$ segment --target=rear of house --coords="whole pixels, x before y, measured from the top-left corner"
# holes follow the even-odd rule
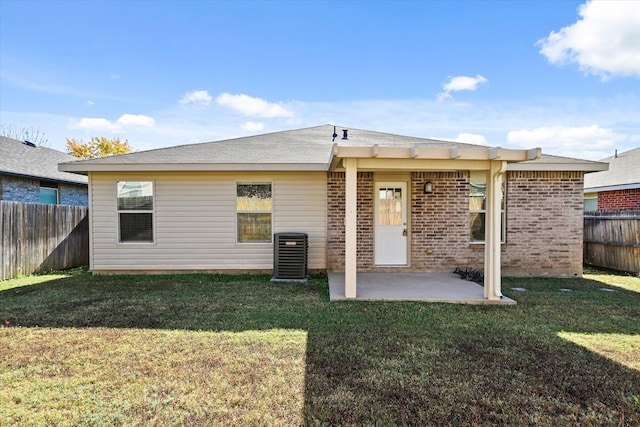
[[[60,170],[88,174],[90,206],[90,269],[95,273],[138,272],[212,271],[216,272],[271,271],[273,264],[273,233],[306,232],[309,240],[309,266],[310,270],[347,271],[452,271],[455,267],[483,269],[496,264],[508,275],[579,276],[582,268],[582,226],[584,173],[606,169],[606,164],[544,155],[538,150],[509,150],[351,129],[338,141],[333,125],[317,127],[201,144],[197,144],[63,164]]]

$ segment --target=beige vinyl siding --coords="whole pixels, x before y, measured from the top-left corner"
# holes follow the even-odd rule
[[[107,173],[93,172],[91,176],[92,271],[127,270],[171,271],[176,270],[270,270],[273,265],[273,243],[236,243],[236,182],[269,182],[273,184],[274,207],[271,232],[303,232],[309,234],[309,269],[326,269],[326,174],[322,172],[292,173],[249,173],[209,172]],[[116,208],[116,182],[127,181],[154,181],[154,243],[118,243],[118,226]]]

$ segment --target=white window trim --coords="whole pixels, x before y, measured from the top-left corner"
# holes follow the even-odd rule
[[[115,186],[116,214],[117,229],[116,236],[116,244],[121,245],[143,245],[147,246],[152,245],[156,245],[156,211],[155,207],[156,199],[156,184],[155,180],[128,179],[124,180],[116,181]],[[118,182],[152,182],[152,210],[122,210],[118,209]],[[120,232],[120,213],[152,213],[152,242],[146,242],[140,241],[132,242],[124,242],[120,240],[121,233]]]
[[[504,186],[503,203],[504,207],[501,206],[501,244],[505,244],[507,240],[507,226],[506,228],[507,220],[507,200],[508,186],[506,180],[507,179],[503,179],[502,184]],[[471,214],[476,213],[481,213],[485,214],[486,219],[486,206],[485,209],[479,210],[473,210],[469,209],[469,215],[468,219],[470,224],[471,218]],[[486,228],[485,230],[485,241],[478,241],[470,240],[470,245],[484,245],[486,242]],[[472,182],[477,183],[483,182],[486,186],[486,179],[483,181],[472,180],[470,176],[469,184],[470,186]],[[471,238],[471,234],[469,232],[469,238]],[[469,194],[469,198],[471,197]],[[486,199],[486,192],[485,197]]]
[[[267,181],[257,180],[255,181],[236,181],[234,186],[235,208],[236,211],[235,216],[235,244],[243,246],[252,245],[273,245],[274,223],[275,199],[275,185],[273,181]],[[270,214],[270,241],[255,241],[243,242],[239,241],[238,230],[239,225],[238,222],[238,213],[266,213]],[[271,186],[271,210],[239,211],[237,205],[237,193],[238,185],[265,185],[267,184]]]

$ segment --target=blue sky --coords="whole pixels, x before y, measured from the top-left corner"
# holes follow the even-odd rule
[[[89,140],[93,136],[127,139],[136,151],[325,124],[515,148],[542,147],[544,153],[591,159],[597,159],[640,146],[640,1],[322,1],[253,1],[58,1],[0,0],[0,121],[4,129],[38,129],[51,147],[64,151],[66,138]]]

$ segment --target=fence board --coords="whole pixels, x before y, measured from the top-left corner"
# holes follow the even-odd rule
[[[607,211],[587,212],[584,216],[584,264],[640,274],[640,210],[625,210],[623,211]]]
[[[89,235],[87,213],[87,207],[0,201],[0,280],[46,271],[65,269],[88,264],[88,247]]]

